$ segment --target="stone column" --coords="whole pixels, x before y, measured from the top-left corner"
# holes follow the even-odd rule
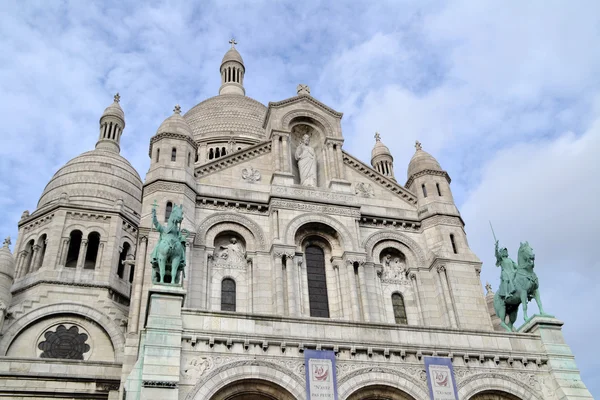
[[[289,154],[289,135],[283,135],[282,138],[282,145],[283,149],[282,153],[283,159],[283,172],[289,173],[291,171],[290,164],[291,160]]]
[[[271,216],[272,214],[272,223],[274,235],[274,239],[278,239],[280,238],[279,225],[279,211],[277,210],[273,210]]]
[[[285,315],[284,298],[283,278],[283,274],[282,259],[283,253],[278,252],[274,253],[275,267],[275,286],[274,290],[275,298],[275,304],[276,302],[275,311],[276,315],[281,316]]]
[[[371,314],[369,298],[368,299],[367,283],[365,273],[365,262],[360,260],[358,269],[359,275],[360,291],[360,295],[362,304],[363,318],[365,322],[369,322],[373,319]]]
[[[63,238],[63,241],[59,257],[58,266],[65,266],[66,260],[68,253],[68,248],[70,243],[70,239],[68,236],[67,238]]]
[[[137,333],[139,325],[139,319],[141,302],[143,283],[144,285],[144,267],[146,259],[148,238],[147,236],[143,236],[139,239],[139,243],[136,250],[135,276],[133,284],[133,295],[131,299],[130,311],[128,327],[128,332],[133,333]]]
[[[383,322],[387,322],[386,305],[386,300],[383,295],[383,289],[381,281],[381,276],[383,272],[383,268],[381,264],[374,266],[375,274],[375,281],[376,291],[377,295],[375,300],[378,308],[378,321]]]
[[[85,258],[87,250],[88,239],[83,238],[81,242],[80,250],[78,256],[76,267],[76,269],[82,269],[85,262]]]
[[[275,171],[281,171],[281,150],[280,146],[279,135],[277,134],[273,134],[272,143],[272,148],[273,146],[272,153],[275,160]]]
[[[287,253],[286,256],[286,268],[285,268],[287,280],[288,311],[290,316],[299,316],[299,309],[298,302],[299,298],[298,293],[298,284],[297,280],[298,276],[296,262],[295,264],[294,260],[295,253]]]
[[[445,275],[445,266],[438,266],[437,269],[439,283],[441,288],[442,294],[445,310],[445,315],[447,315],[447,321],[450,327],[456,328],[456,323],[454,313],[452,307],[451,309],[450,301],[448,297],[448,292],[446,284]]]
[[[410,272],[409,277],[415,298],[417,306],[418,313],[419,319],[418,323],[424,325],[425,318],[424,317],[421,304],[420,292],[418,289],[418,285],[417,276],[415,272]]]
[[[37,270],[41,253],[40,251],[42,247],[42,246],[36,244],[36,245],[33,246],[33,256],[31,265],[30,270],[30,272],[33,272]]]
[[[325,145],[321,150],[322,151],[322,155],[324,172],[325,180],[327,181],[332,179],[332,174],[329,167],[328,163],[327,148]]]
[[[300,303],[302,307],[301,314],[306,316],[310,316],[310,302],[308,292],[308,286],[306,266],[304,259],[302,254],[296,254],[296,262],[298,267],[300,287],[301,299]]]
[[[342,285],[340,277],[340,264],[342,264],[342,260],[338,259],[332,259],[332,266],[335,274],[337,297],[338,295],[339,308],[341,315],[342,319],[347,319],[348,315],[351,314],[347,308],[348,306],[342,294]]]
[[[205,297],[205,306],[206,310],[211,310],[212,285],[212,274],[214,259],[214,255],[213,253],[214,249],[212,250],[207,249],[206,252],[208,253],[206,257],[208,258],[206,262],[207,266],[206,278]]]
[[[24,250],[19,253],[18,253],[16,265],[17,265],[16,270],[17,270],[16,277],[19,278],[23,276],[24,275],[23,270],[23,265],[27,254],[28,253]]]
[[[331,179],[333,179],[337,178],[337,173],[335,165],[335,159],[333,151],[333,144],[330,140],[326,143],[327,147],[327,161],[330,173]]]
[[[352,260],[347,260],[347,268],[346,270],[350,292],[350,295],[352,311],[351,316],[353,321],[361,321],[360,309],[359,298],[356,281],[354,270],[354,264]]]
[[[98,272],[101,268],[103,259],[103,255],[105,244],[104,240],[99,243],[99,245],[96,260],[96,262],[94,268]],[[130,266],[128,266],[125,277],[125,281],[129,279],[129,273]]]
[[[343,157],[342,146],[340,142],[336,147],[336,155],[338,170],[338,178],[341,179],[345,179],[345,173],[343,163]]]

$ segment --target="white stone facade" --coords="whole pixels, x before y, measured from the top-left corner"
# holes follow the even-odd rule
[[[295,97],[264,106],[244,95],[245,66],[233,43],[220,65],[221,94],[201,103],[182,116],[179,105],[149,141],[150,168],[143,182],[118,151],[125,120],[117,98],[101,118],[98,148],[67,163],[49,183],[35,212],[23,214],[13,256],[5,245],[0,254],[0,330],[0,396],[22,399],[41,398],[172,399],[305,399],[304,349],[333,350],[336,354],[339,399],[425,399],[429,397],[422,357],[434,355],[452,358],[460,399],[559,399],[592,398],[579,376],[572,354],[562,337],[559,320],[536,317],[516,333],[495,330],[479,277],[481,262],[469,248],[463,222],[452,197],[449,174],[419,145],[409,165],[406,185],[402,185],[389,151],[378,134],[370,166],[343,151],[342,114],[319,102],[303,84]],[[150,255],[159,238],[152,226],[151,209],[156,206],[161,224],[174,204],[183,205],[183,227],[190,232],[186,249],[186,278],[181,288],[152,285]],[[294,154],[302,136],[309,135],[317,165],[316,187],[302,186]],[[226,250],[229,243],[235,243],[235,258]]]

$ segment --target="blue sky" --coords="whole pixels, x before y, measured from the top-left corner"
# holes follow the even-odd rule
[[[470,246],[483,261],[482,279],[497,287],[499,272],[493,264],[493,242],[487,220],[493,221],[497,236],[515,259],[519,242],[528,240],[535,251],[545,308],[566,323],[563,329],[588,388],[600,398],[599,366],[600,345],[594,338],[600,327],[597,315],[600,266],[595,250],[600,234],[600,213],[597,208],[600,191],[600,74],[600,4],[596,1],[450,2],[396,1],[367,2],[259,1],[208,2],[48,1],[3,1],[0,7],[0,119],[3,123],[0,151],[0,234],[16,237],[17,222],[23,210],[34,210],[42,190],[55,171],[72,158],[93,147],[97,139],[98,119],[116,91],[120,92],[127,123],[122,142],[122,152],[144,177],[149,164],[147,149],[149,139],[178,102],[184,111],[218,92],[220,81],[218,68],[231,36],[235,36],[247,68],[245,83],[247,94],[265,104],[293,96],[298,83],[309,84],[313,96],[345,114],[342,123],[346,150],[368,163],[375,130],[394,154],[397,179],[402,183],[417,138],[451,175],[453,193],[464,218]]]

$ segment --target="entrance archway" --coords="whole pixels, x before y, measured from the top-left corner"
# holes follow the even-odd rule
[[[358,390],[351,394],[346,400],[414,400],[414,398],[408,394],[396,388],[384,385],[373,385],[371,386],[365,387]]]
[[[295,397],[282,387],[271,382],[255,379],[244,379],[230,384],[219,390],[216,394],[211,397],[211,400],[296,400]]]
[[[490,390],[481,392],[480,392],[471,397],[469,400],[521,400],[520,398],[509,393],[504,392],[495,390]]]

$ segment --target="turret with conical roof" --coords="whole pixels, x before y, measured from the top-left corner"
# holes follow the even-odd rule
[[[394,175],[393,158],[389,149],[381,141],[381,136],[377,131],[374,136],[376,140],[374,147],[372,151],[371,165],[379,172],[385,176],[391,179],[395,180]]]
[[[240,54],[235,47],[237,43],[234,38],[229,41],[231,48],[227,51],[222,60],[220,68],[221,78],[221,86],[219,90],[219,94],[234,94],[245,95],[245,90],[243,86],[245,68],[243,60]]]
[[[3,246],[0,249],[0,333],[2,330],[3,322],[12,298],[11,289],[13,282],[15,270],[15,265],[14,258],[10,250],[9,246],[11,243],[10,236],[4,240]]]
[[[120,152],[120,141],[121,135],[125,127],[125,122],[124,113],[119,103],[120,101],[120,96],[118,92],[114,97],[113,103],[106,108],[100,119],[100,129],[99,138],[95,148],[119,152]]]
[[[416,151],[409,163],[407,174],[408,179],[405,186],[410,190],[417,194],[420,207],[435,202],[449,203],[454,205],[452,194],[450,189],[450,185],[451,180],[447,172],[443,170],[438,161],[428,152],[424,151],[420,142],[416,140],[415,147]]]

